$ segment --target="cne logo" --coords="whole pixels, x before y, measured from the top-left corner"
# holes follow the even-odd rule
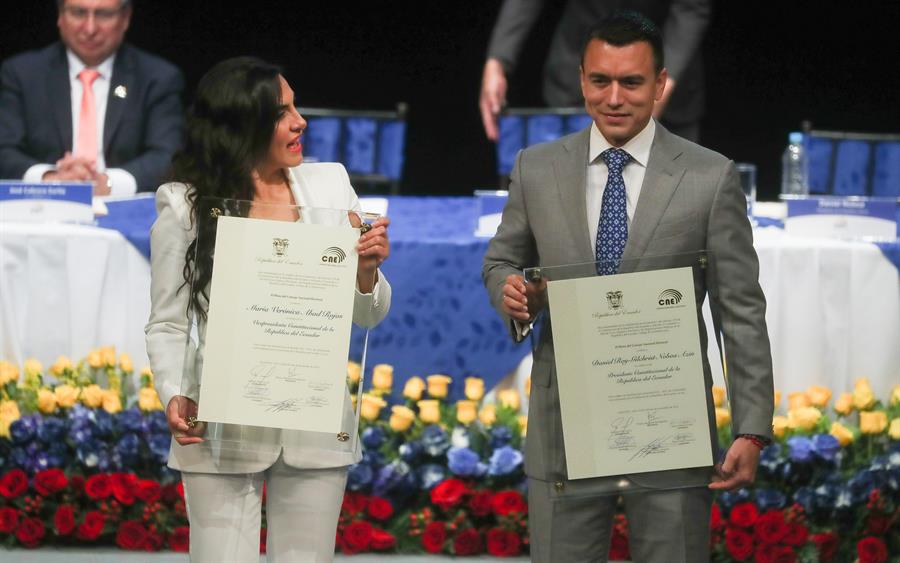
[[[339,264],[343,262],[346,258],[346,253],[341,248],[337,247],[330,247],[324,250],[321,259],[323,263]]]
[[[683,295],[678,291],[674,289],[666,289],[659,294],[658,301],[659,306],[670,306],[679,304],[683,297]]]

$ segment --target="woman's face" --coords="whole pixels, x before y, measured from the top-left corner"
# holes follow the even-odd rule
[[[301,136],[306,127],[307,123],[294,106],[294,93],[284,78],[279,76],[281,88],[281,113],[276,125],[267,156],[263,168],[288,168],[300,165],[303,159],[302,151]]]

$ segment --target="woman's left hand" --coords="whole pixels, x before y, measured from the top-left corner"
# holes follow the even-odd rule
[[[387,231],[390,221],[387,217],[380,217],[371,224],[372,228],[360,237],[357,247],[359,257],[357,278],[362,293],[371,293],[377,280],[377,269],[388,257],[390,253],[390,245]],[[360,220],[351,214],[351,223],[358,227],[362,224]]]

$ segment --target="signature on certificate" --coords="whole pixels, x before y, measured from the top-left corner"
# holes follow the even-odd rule
[[[650,442],[641,448],[628,460],[631,461],[637,458],[643,458],[655,454],[665,454],[668,450],[668,442],[672,437],[671,435],[654,439]]]
[[[298,400],[294,398],[271,403],[266,412],[296,412],[300,410],[300,405]]]
[[[617,450],[629,450],[635,448],[635,440],[633,436],[631,426],[634,418],[630,417],[619,417],[612,420],[610,424],[610,433],[608,439],[608,447]]]
[[[244,385],[245,397],[250,398],[267,398],[270,393],[270,384],[269,380],[276,366],[264,362],[253,366],[248,373],[247,379]]]

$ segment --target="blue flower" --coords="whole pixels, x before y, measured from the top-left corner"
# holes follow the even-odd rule
[[[69,441],[77,445],[88,442],[94,439],[95,433],[94,426],[90,420],[84,419],[77,419],[69,425],[68,434]]]
[[[512,472],[522,464],[523,456],[521,452],[509,446],[504,446],[494,451],[489,461],[489,475],[496,476],[506,475]]]
[[[382,466],[385,462],[385,458],[383,453],[377,450],[363,450],[362,461],[370,465],[375,468]]]
[[[168,423],[164,412],[160,411],[152,411],[143,415],[142,424],[142,428],[145,434],[163,433],[168,434],[169,430]]]
[[[426,490],[430,490],[445,479],[446,473],[442,466],[435,464],[424,464],[418,471],[422,488]]]
[[[847,483],[847,487],[851,495],[852,500],[854,504],[860,504],[866,502],[871,492],[875,487],[875,478],[871,471],[867,470],[861,470],[850,479]]]
[[[373,484],[373,494],[378,496],[400,498],[407,496],[416,489],[417,481],[415,473],[411,471],[410,466],[401,460],[396,460],[391,463],[383,467],[378,471]]]
[[[57,443],[63,439],[66,433],[66,424],[62,419],[54,417],[47,417],[43,419],[43,423],[38,427],[37,432],[38,439],[45,445],[49,445]]]
[[[140,452],[140,439],[133,433],[125,433],[118,441],[115,447],[115,451],[121,456],[121,461],[127,465],[132,465],[138,461]]]
[[[801,436],[795,436],[788,439],[787,443],[789,448],[789,455],[791,460],[797,463],[806,463],[812,460],[813,454],[813,443],[809,438]]]
[[[47,449],[48,461],[49,466],[63,468],[67,465],[69,454],[69,450],[67,445],[61,440],[49,445]]]
[[[816,493],[809,487],[801,487],[796,489],[793,496],[793,502],[801,505],[807,514],[813,514],[817,504]]]
[[[490,440],[490,446],[495,449],[500,448],[509,444],[513,437],[513,433],[509,427],[500,425],[492,428]]]
[[[81,421],[91,421],[93,418],[93,411],[80,404],[75,404],[69,411],[67,417],[70,422],[69,424]]]
[[[11,440],[14,444],[23,445],[32,441],[36,436],[40,420],[39,415],[26,415],[12,422],[9,428]]]
[[[377,426],[370,426],[364,430],[362,436],[362,442],[366,448],[374,450],[379,448],[383,444],[386,437],[385,433],[381,427]]]
[[[171,438],[169,435],[157,434],[147,438],[147,444],[150,450],[158,462],[163,464],[167,463],[171,442]]]
[[[399,450],[400,459],[408,463],[415,463],[423,453],[424,448],[419,441],[409,441],[400,445]]]
[[[140,410],[136,407],[132,407],[121,412],[116,415],[115,420],[116,424],[120,431],[125,432],[142,433],[143,416]]]
[[[840,444],[836,437],[829,434],[818,434],[813,437],[811,442],[813,450],[817,457],[829,462],[833,462],[835,459],[837,454],[840,450]]]
[[[481,463],[478,454],[468,448],[451,448],[448,452],[447,456],[448,462],[448,467],[454,474],[462,476],[482,476],[487,470],[487,466],[483,463]]]
[[[102,443],[94,439],[90,439],[78,444],[76,450],[77,459],[86,467],[93,468],[101,468],[101,454],[106,458]]]
[[[780,509],[784,507],[786,500],[785,495],[779,491],[770,489],[762,489],[756,491],[756,503],[762,513],[763,512],[773,509]]]
[[[429,455],[435,457],[439,456],[445,453],[450,447],[449,439],[445,431],[438,425],[432,424],[424,428],[421,437],[421,441],[425,451]]]
[[[782,462],[782,453],[780,444],[771,444],[763,449],[760,455],[759,462],[759,468],[764,475],[773,476],[777,473],[778,469]]]
[[[374,474],[371,464],[362,462],[351,466],[348,472],[347,487],[352,491],[359,491],[365,489],[372,481]]]
[[[750,492],[746,489],[743,488],[736,491],[725,491],[719,495],[719,501],[726,510],[730,510],[734,505],[740,502],[750,501]]]
[[[14,447],[9,454],[9,460],[12,467],[27,468],[30,462],[31,457],[24,447]]]

